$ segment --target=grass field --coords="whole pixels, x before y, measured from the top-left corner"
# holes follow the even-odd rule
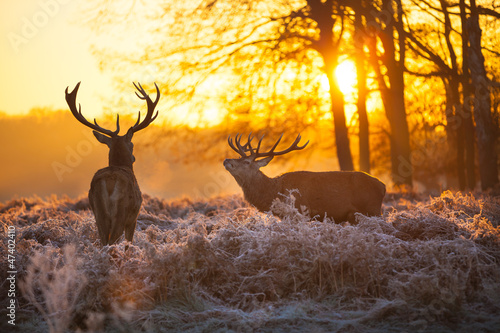
[[[1,254],[6,268],[1,271],[1,326],[13,330],[6,320],[7,292],[8,229],[14,226],[16,235],[15,260],[17,291],[16,330],[20,332],[48,331],[121,332],[500,332],[500,196],[444,192],[440,197],[424,197],[411,194],[390,193],[385,197],[383,217],[357,216],[357,225],[342,225],[314,220],[300,214],[291,204],[293,197],[284,198],[272,207],[277,212],[287,212],[289,217],[281,220],[270,214],[263,214],[251,207],[238,195],[194,201],[190,199],[164,200],[145,195],[133,243],[127,249],[124,241],[109,247],[100,248],[94,219],[86,198],[29,198],[15,199],[0,205],[0,221],[3,228]]]

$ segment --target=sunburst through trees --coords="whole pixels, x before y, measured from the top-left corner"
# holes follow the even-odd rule
[[[421,171],[429,169],[447,175],[447,182],[437,186],[465,186],[462,155],[472,157],[476,154],[471,148],[478,137],[479,168],[482,188],[494,187],[498,182],[495,130],[498,126],[498,72],[495,59],[500,52],[497,35],[499,13],[494,2],[485,2],[478,6],[475,1],[458,0],[450,2],[440,1],[387,0],[351,2],[329,0],[267,1],[251,1],[243,3],[228,0],[196,1],[121,4],[94,2],[92,9],[101,8],[97,16],[93,10],[85,13],[98,33],[124,25],[133,25],[143,36],[140,52],[114,52],[106,45],[96,45],[96,54],[108,68],[116,68],[118,82],[128,82],[129,71],[123,69],[155,68],[149,75],[168,86],[170,104],[191,128],[206,127],[218,128],[221,140],[230,132],[246,131],[281,132],[286,128],[298,132],[321,133],[321,139],[329,138],[329,147],[334,146],[339,165],[331,168],[377,170],[390,174],[395,185],[412,185],[414,179],[421,183],[429,179]],[[421,153],[428,145],[441,148],[443,132],[447,158],[438,169],[430,167],[436,154]],[[421,92],[436,102],[426,106],[423,100],[410,100]],[[436,131],[437,118],[445,118],[447,132]],[[472,82],[486,82],[481,91],[471,91]],[[467,176],[474,176],[476,166],[468,163]],[[495,163],[486,162],[485,155],[491,156]],[[413,84],[422,79],[425,85]],[[450,98],[446,105],[438,102]],[[483,32],[478,39],[478,26]]]

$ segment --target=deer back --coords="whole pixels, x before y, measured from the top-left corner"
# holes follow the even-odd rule
[[[137,219],[142,202],[142,195],[135,176],[133,172],[130,168],[115,166],[109,166],[96,172],[91,182],[90,190],[88,195],[91,208],[94,213],[102,245],[110,245],[117,241],[125,230],[125,237],[128,241],[132,241]]]
[[[376,216],[381,214],[381,207],[383,199],[385,195],[385,185],[376,178],[362,172],[350,171],[313,172],[303,171],[287,173],[277,178],[278,186],[278,191],[283,194],[287,194],[291,190],[296,189],[300,192],[296,195],[296,208],[303,206],[307,208],[311,216],[319,215],[320,219],[325,216],[332,218],[338,222],[346,221],[355,222],[354,215],[356,212],[371,216]]]

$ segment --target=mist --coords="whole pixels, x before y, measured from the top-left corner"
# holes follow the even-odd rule
[[[49,196],[53,195],[75,197],[87,195],[92,177],[97,170],[108,165],[108,148],[95,139],[91,130],[78,123],[68,111],[52,111],[44,109],[33,109],[29,114],[20,116],[0,115],[0,136],[1,140],[0,153],[3,158],[0,175],[0,201],[6,201],[16,197]],[[144,144],[144,139],[152,137],[138,132],[134,137],[136,160],[134,170],[142,192],[149,195],[170,198],[186,196],[197,198],[206,198],[218,195],[235,193],[240,191],[235,181],[222,165],[222,160],[202,163],[185,164],[171,157],[167,149],[159,144]],[[152,125],[147,129],[148,133],[156,131],[160,132],[160,128]],[[127,122],[121,119],[122,128],[126,127]]]

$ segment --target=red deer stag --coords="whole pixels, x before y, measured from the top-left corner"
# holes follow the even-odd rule
[[[160,91],[155,82],[157,96],[154,103],[139,83],[134,85],[139,92],[135,94],[147,103],[147,113],[144,119],[140,121],[141,115],[139,110],[138,120],[127,132],[124,136],[119,136],[119,115],[117,115],[116,127],[115,131],[105,129],[98,125],[94,118],[94,123],[87,121],[81,112],[81,104],[77,110],[76,103],[76,97],[80,84],[79,82],[72,92],[68,94],[68,88],[66,88],[66,100],[73,115],[80,123],[92,129],[94,135],[98,141],[109,146],[109,166],[97,171],[92,180],[88,196],[90,205],[95,217],[100,239],[102,245],[110,245],[116,242],[125,231],[125,239],[132,242],[138,214],[142,203],[142,195],[133,171],[133,163],[136,159],[133,155],[133,145],[131,141],[134,133],[145,128],[157,118],[158,112],[153,116],[154,110],[160,98]]]
[[[242,189],[246,200],[262,212],[269,211],[273,201],[281,195],[295,189],[299,191],[295,204],[298,209],[302,206],[307,207],[311,216],[328,217],[332,218],[337,222],[348,221],[355,224],[354,213],[358,212],[367,215],[377,216],[381,214],[381,204],[386,191],[384,183],[366,173],[350,171],[313,172],[304,171],[290,172],[274,178],[269,178],[258,169],[265,166],[276,156],[286,154],[294,150],[300,150],[305,148],[309,141],[302,146],[298,146],[302,136],[299,135],[290,147],[282,151],[275,151],[283,135],[278,140],[268,152],[259,152],[263,137],[259,141],[256,148],[252,147],[251,142],[253,138],[249,134],[248,141],[243,146],[240,142],[242,137],[237,134],[234,141],[228,136],[228,145],[242,157],[237,159],[225,159],[224,164],[225,168],[230,172]]]

